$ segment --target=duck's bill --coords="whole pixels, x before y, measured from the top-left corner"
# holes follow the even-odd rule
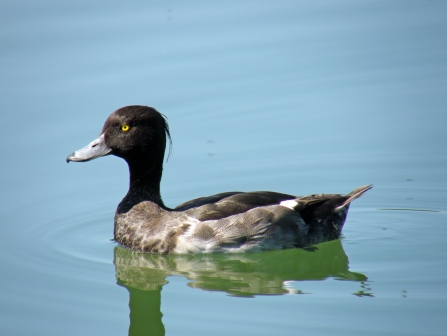
[[[85,147],[79,150],[72,153],[67,157],[66,161],[69,162],[71,161],[76,162],[83,162],[91,160],[107,155],[111,153],[112,149],[108,147],[105,143],[104,134],[101,134],[100,136]]]

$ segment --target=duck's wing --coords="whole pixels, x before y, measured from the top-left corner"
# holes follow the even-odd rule
[[[356,189],[350,193],[345,195],[335,194],[317,194],[306,196],[295,196],[287,194],[266,191],[246,192],[230,192],[218,194],[212,196],[195,199],[178,206],[175,211],[187,211],[189,215],[200,220],[215,220],[246,212],[254,208],[272,205],[281,205],[289,208],[300,214],[307,225],[313,222],[319,222],[329,217],[343,209],[348,209],[351,202],[361,196],[367,191],[372,188],[372,185],[366,185]]]
[[[191,200],[178,205],[175,209],[177,211],[184,211],[193,208],[199,207],[203,205],[215,203],[225,198],[229,197],[233,195],[243,193],[241,192],[223,192],[225,193],[221,193],[210,196],[197,198]]]
[[[230,192],[222,193],[207,197],[198,198],[184,203],[178,206],[173,210],[178,211],[187,211],[188,214],[200,220],[208,220],[219,219],[245,212],[251,209],[258,207],[279,204],[283,201],[288,200],[296,199],[296,196],[280,193],[265,191],[258,191],[254,192]]]
[[[199,206],[182,211],[180,215],[185,217],[184,234],[179,236],[175,253],[206,252],[241,252],[309,246],[326,241],[337,239],[340,235],[348,211],[349,203],[363,194],[373,186],[363,186],[346,195],[330,194],[323,194],[300,197],[284,194],[268,192],[234,193],[227,197],[217,197],[219,201],[212,203],[207,203],[202,199]]]

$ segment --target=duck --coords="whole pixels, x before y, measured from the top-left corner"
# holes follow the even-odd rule
[[[109,155],[120,157],[127,162],[129,170],[129,190],[117,207],[114,218],[114,240],[123,247],[145,253],[164,254],[219,253],[240,253],[293,248],[307,248],[317,244],[339,238],[346,219],[350,203],[372,188],[372,185],[366,185],[358,188],[347,194],[314,194],[306,196],[297,196],[271,191],[237,192],[226,192],[194,199],[181,204],[174,208],[170,208],[165,205],[160,194],[160,185],[167,142],[173,145],[166,116],[151,107],[139,105],[124,106],[113,112],[106,120],[99,136],[85,147],[72,153],[66,158],[66,162],[84,162]]]

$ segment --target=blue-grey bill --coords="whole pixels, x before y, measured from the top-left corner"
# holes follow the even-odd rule
[[[91,160],[107,155],[111,153],[112,149],[108,147],[105,143],[104,134],[101,134],[100,136],[85,147],[72,153],[67,157],[66,161],[69,162],[71,161],[76,162],[83,162]]]

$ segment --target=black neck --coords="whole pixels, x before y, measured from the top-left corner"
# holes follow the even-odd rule
[[[166,209],[161,197],[160,190],[160,185],[162,174],[162,162],[155,162],[151,159],[144,161],[140,158],[135,160],[126,160],[128,164],[130,176],[129,189],[127,194],[118,206],[118,213],[124,213],[130,210],[135,205],[144,201],[149,201],[154,203],[161,207]]]

